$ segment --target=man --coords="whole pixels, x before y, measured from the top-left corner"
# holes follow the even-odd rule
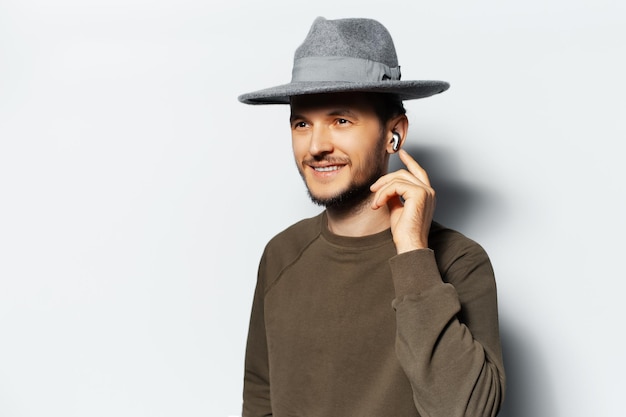
[[[252,309],[247,346],[244,383],[243,416],[308,417],[496,416],[504,396],[504,374],[499,336],[495,280],[488,257],[477,243],[432,221],[436,198],[425,170],[402,148],[409,124],[401,101],[427,97],[447,90],[448,83],[437,81],[402,81],[391,34],[378,22],[370,19],[317,19],[295,54],[292,83],[243,95],[238,100],[250,104],[290,104],[292,145],[296,164],[313,201],[326,208],[319,216],[301,221],[280,233],[268,243],[261,260]],[[407,169],[387,174],[388,156],[397,152]]]

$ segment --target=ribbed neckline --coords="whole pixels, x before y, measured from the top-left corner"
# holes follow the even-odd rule
[[[355,237],[336,235],[329,230],[328,225],[326,211],[322,213],[320,224],[321,232],[321,236],[331,244],[346,248],[354,248],[363,249],[379,247],[392,242],[392,236],[390,228],[375,234],[359,237]]]

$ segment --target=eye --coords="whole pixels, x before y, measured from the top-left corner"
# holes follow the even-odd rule
[[[307,123],[303,121],[297,121],[293,123],[292,127],[295,129],[301,128],[305,128],[307,127]]]
[[[337,124],[344,125],[344,124],[348,124],[351,122],[348,120],[343,118],[339,118],[338,120],[337,118]]]

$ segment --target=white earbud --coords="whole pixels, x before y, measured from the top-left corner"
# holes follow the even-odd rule
[[[400,140],[401,138],[399,133],[394,131],[392,135],[392,148],[394,152],[397,152],[399,150],[400,146]]]

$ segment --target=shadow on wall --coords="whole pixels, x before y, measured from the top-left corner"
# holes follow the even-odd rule
[[[515,326],[504,318],[500,316],[500,331],[507,385],[504,403],[498,417],[553,417],[557,415],[550,386],[550,382],[544,362],[537,351],[528,342],[531,338],[525,338]]]
[[[488,190],[478,188],[467,181],[463,181],[455,163],[455,152],[443,148],[412,146],[404,147],[427,172],[432,185],[437,194],[436,220],[446,226],[462,231],[479,229],[485,227],[495,231],[505,216],[504,202]],[[530,338],[523,336],[522,329],[500,316],[500,328],[504,362],[507,381],[507,386],[504,404],[498,416],[503,417],[555,417],[555,409],[549,388],[550,384],[545,366],[540,355],[529,343]],[[393,156],[390,161],[390,171],[405,168],[397,156]]]
[[[477,188],[468,181],[462,181],[454,159],[455,153],[444,148],[413,146],[405,146],[404,148],[427,172],[432,186],[436,192],[437,204],[434,219],[446,226],[462,231],[483,225],[488,226],[490,230],[496,230],[498,221],[502,220],[503,212],[502,201],[487,190]],[[389,167],[391,172],[405,167],[396,155],[392,155]]]

